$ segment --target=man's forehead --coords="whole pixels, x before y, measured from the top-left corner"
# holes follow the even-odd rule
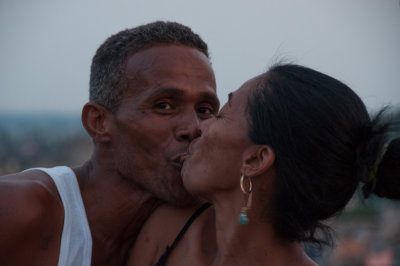
[[[164,68],[168,69],[167,63],[189,65],[189,64],[193,67],[201,67],[210,66],[209,58],[199,50],[193,47],[175,44],[158,44],[160,45],[153,46],[137,52],[129,56],[127,62],[126,66],[127,70],[139,70],[164,69]]]
[[[207,57],[201,52],[195,48],[179,45],[164,45],[149,48],[132,55],[128,59],[126,67],[126,77],[130,88],[146,87],[159,88],[176,88],[185,90],[185,88],[199,88],[199,90],[205,89],[212,90],[214,94],[216,90],[216,85],[215,76]]]

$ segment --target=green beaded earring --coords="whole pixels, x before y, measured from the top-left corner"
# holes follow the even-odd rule
[[[247,202],[246,206],[243,206],[239,215],[239,224],[243,225],[247,225],[249,222],[248,216],[247,215],[247,211],[251,208],[252,198],[252,183],[250,177],[248,177],[249,185],[248,190],[245,189],[244,184],[244,180],[245,178],[243,174],[240,179],[240,186],[243,193],[248,196]]]

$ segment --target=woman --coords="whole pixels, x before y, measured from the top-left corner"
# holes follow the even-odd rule
[[[165,206],[156,211],[144,227],[135,245],[132,260],[134,265],[169,265],[316,265],[302,250],[301,243],[308,242],[321,244],[330,242],[329,228],[322,223],[343,209],[361,181],[366,198],[372,193],[379,196],[400,200],[400,139],[389,134],[389,125],[380,123],[379,116],[371,121],[363,103],[353,91],[341,82],[309,68],[289,64],[274,66],[267,72],[248,81],[239,89],[229,95],[229,99],[215,118],[205,121],[201,126],[202,136],[192,142],[182,169],[183,182],[188,191],[211,203],[213,207],[204,204],[191,224],[187,225],[172,246],[165,253],[165,246],[170,244],[192,211]]]

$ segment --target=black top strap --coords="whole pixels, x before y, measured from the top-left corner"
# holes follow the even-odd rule
[[[168,244],[165,251],[162,255],[159,260],[156,264],[156,266],[164,266],[168,257],[170,254],[172,250],[183,236],[187,230],[197,217],[209,207],[211,206],[211,203],[206,202],[208,203],[205,203],[196,210],[193,214],[188,220],[179,233],[173,242],[169,247]]]

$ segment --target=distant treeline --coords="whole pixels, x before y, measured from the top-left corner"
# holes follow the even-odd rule
[[[90,139],[83,127],[79,115],[32,114],[25,114],[21,115],[13,114],[0,114],[0,175],[8,173],[20,171],[27,168],[34,167],[47,167],[57,165],[67,165],[72,166],[83,163],[91,154],[92,144]],[[400,133],[400,108],[393,108],[384,113],[385,120],[396,121],[396,131]]]
[[[51,115],[46,114],[42,115],[0,115],[0,174],[15,172],[32,167],[47,167],[57,165],[75,165],[80,164],[87,159],[91,151],[91,142],[81,123],[80,117],[71,115]]]

